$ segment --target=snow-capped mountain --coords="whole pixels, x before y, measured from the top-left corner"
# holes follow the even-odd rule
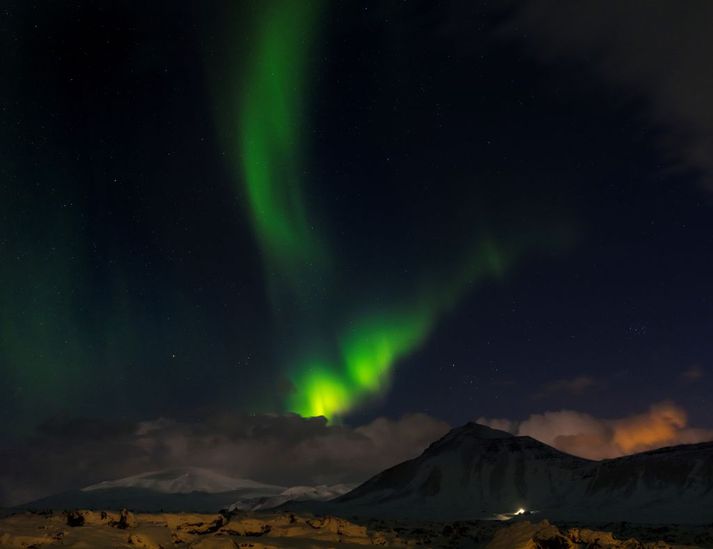
[[[207,469],[192,467],[149,472],[116,480],[105,481],[83,488],[84,492],[117,488],[142,488],[165,494],[188,493],[194,492],[215,493],[227,492],[239,490],[249,492],[253,491],[259,494],[276,493],[284,489],[284,487],[261,483],[246,479],[238,479],[226,476]]]
[[[451,431],[444,437],[431,445],[421,456],[386,470],[337,500],[342,506],[375,509],[386,515],[403,515],[406,510],[409,516],[436,518],[464,518],[487,517],[514,512],[521,508],[536,509],[557,507],[583,494],[584,488],[581,483],[582,473],[591,462],[568,455],[528,437],[516,437],[508,433],[476,424],[471,423]]]
[[[600,462],[591,461],[566,454],[529,437],[517,436],[472,423],[451,431],[429,447],[418,457],[385,470],[350,492],[319,509],[340,514],[358,514],[371,516],[453,520],[510,516],[520,509],[533,512],[543,517],[568,520],[708,523],[713,522],[713,443],[678,446]]]
[[[591,509],[606,509],[605,516],[633,517],[640,522],[673,522],[695,524],[713,524],[713,442],[668,447],[596,463],[593,475],[588,483],[585,498]]]
[[[149,472],[114,480],[105,481],[76,490],[55,495],[27,504],[25,508],[63,508],[116,509],[127,508],[140,511],[165,511],[169,512],[190,511],[216,512],[222,509],[239,510],[265,510],[274,508],[289,502],[322,501],[336,498],[354,487],[347,484],[287,487],[262,483],[247,479],[234,478],[204,468],[186,467]]]
[[[251,480],[234,478],[206,469],[190,467],[149,472],[120,479],[101,482],[84,488],[50,496],[27,504],[21,507],[28,508],[55,508],[116,509],[127,508],[139,511],[155,511],[178,512],[182,511],[205,512],[214,512],[227,507],[239,500],[248,500],[264,499],[281,494],[287,487],[256,482]]]
[[[299,486],[290,488],[229,477],[209,470],[195,468],[173,469],[148,473],[100,483],[82,489],[45,498],[23,506],[27,508],[49,508],[128,509],[148,511],[173,511],[264,510],[278,507],[350,516],[447,520],[506,518],[516,516],[519,510],[535,513],[537,518],[594,522],[627,522],[713,524],[713,442],[672,447],[604,461],[591,461],[566,454],[529,437],[517,436],[470,422],[430,445],[420,456],[383,471],[347,493],[349,486]]]

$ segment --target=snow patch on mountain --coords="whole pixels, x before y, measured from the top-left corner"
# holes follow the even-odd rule
[[[288,488],[279,494],[274,496],[258,498],[243,498],[237,501],[230,506],[229,510],[264,510],[273,509],[290,502],[325,501],[334,499],[345,494],[355,487],[354,485],[346,484],[337,484],[335,485],[297,486]]]

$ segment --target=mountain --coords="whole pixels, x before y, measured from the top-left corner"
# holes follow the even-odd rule
[[[586,500],[592,508],[606,508],[606,516],[634,517],[641,522],[674,522],[692,524],[713,524],[713,442],[668,447],[596,463],[592,478],[587,485]]]
[[[425,450],[421,456],[386,470],[334,502],[350,508],[378,509],[379,513],[389,516],[402,516],[405,510],[409,517],[440,519],[487,517],[516,512],[519,508],[536,509],[559,507],[583,494],[584,489],[580,481],[583,472],[592,462],[560,452],[529,437],[517,437],[473,422],[452,431]]]
[[[84,488],[54,495],[25,504],[21,508],[38,509],[56,509],[71,508],[94,509],[116,509],[127,508],[139,511],[155,511],[178,512],[182,511],[205,512],[215,512],[243,499],[269,498],[285,491],[285,487],[261,483],[250,480],[233,478],[205,469],[189,467],[150,472],[115,480],[101,482]]]
[[[231,505],[228,510],[267,510],[279,507],[288,503],[312,501],[325,501],[334,499],[350,491],[355,486],[346,484],[338,484],[334,485],[298,486],[288,488],[276,495],[266,497],[250,498],[242,498]]]
[[[155,472],[150,472],[111,481],[105,481],[83,488],[82,491],[86,492],[119,488],[141,488],[151,490],[159,493],[172,494],[197,492],[212,493],[219,493],[239,490],[249,492],[263,493],[284,490],[284,487],[260,483],[246,479],[238,479],[226,476],[207,469],[190,467],[164,470]]]
[[[343,515],[444,520],[509,517],[521,510],[543,517],[562,520],[658,522],[713,523],[713,443],[677,446],[620,458],[596,462],[568,455],[527,436],[516,436],[473,423],[453,430],[430,446],[418,457],[383,471],[345,495],[313,509]]]
[[[529,437],[517,436],[473,423],[469,423],[451,431],[426,449],[420,456],[387,469],[350,491],[345,485],[289,488],[228,477],[205,469],[189,468],[153,472],[96,484],[83,489],[56,495],[21,506],[32,509],[63,508],[116,509],[213,512],[226,508],[237,510],[263,510],[278,507],[344,516],[445,520],[508,518],[521,514],[543,519],[592,523],[625,521],[647,523],[713,524],[713,442],[670,447],[614,459],[592,461],[569,455]]]
[[[265,510],[274,508],[289,502],[319,501],[336,498],[354,487],[346,484],[286,487],[262,483],[251,480],[229,477],[207,469],[188,467],[150,472],[114,480],[100,482],[81,489],[54,495],[26,504],[21,508],[38,509],[63,509],[72,508],[109,510],[127,508],[132,510],[154,512],[158,511],[173,512],[189,511],[194,512],[215,512],[227,508],[233,510]]]

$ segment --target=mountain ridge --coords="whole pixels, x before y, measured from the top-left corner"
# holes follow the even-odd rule
[[[520,509],[537,514],[539,519],[606,522],[626,520],[631,522],[704,524],[713,523],[713,441],[665,447],[621,457],[595,461],[568,454],[528,436],[518,436],[472,422],[453,429],[432,443],[417,456],[381,471],[344,494],[345,485],[288,488],[229,477],[201,468],[179,468],[151,472],[111,481],[106,481],[32,502],[19,508],[131,508],[140,510],[199,511],[215,512],[223,508],[261,510],[275,507],[351,516],[440,520],[511,518]],[[337,495],[327,502],[320,499]]]
[[[453,520],[510,516],[521,508],[549,518],[564,520],[625,520],[651,522],[709,523],[713,519],[713,485],[713,441],[666,447],[621,457],[595,461],[568,454],[527,436],[518,436],[471,422],[454,429],[430,445],[418,456],[382,471],[346,494],[326,504],[330,512],[346,514],[367,514],[384,517]]]

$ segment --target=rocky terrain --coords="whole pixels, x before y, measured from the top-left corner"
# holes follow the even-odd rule
[[[502,522],[496,521],[424,522],[392,520],[351,521],[331,516],[296,515],[291,513],[238,513],[210,515],[180,513],[176,514],[135,514],[128,512],[75,511],[55,513],[49,511],[44,513],[17,513],[0,519],[0,546],[34,548],[59,546],[73,548],[144,548],[149,549],[185,547],[211,549],[249,547],[257,549],[285,548],[384,547],[480,548],[489,549],[638,549],[713,548],[713,527],[648,527],[619,524],[610,525],[610,532],[581,526],[527,521]]]

